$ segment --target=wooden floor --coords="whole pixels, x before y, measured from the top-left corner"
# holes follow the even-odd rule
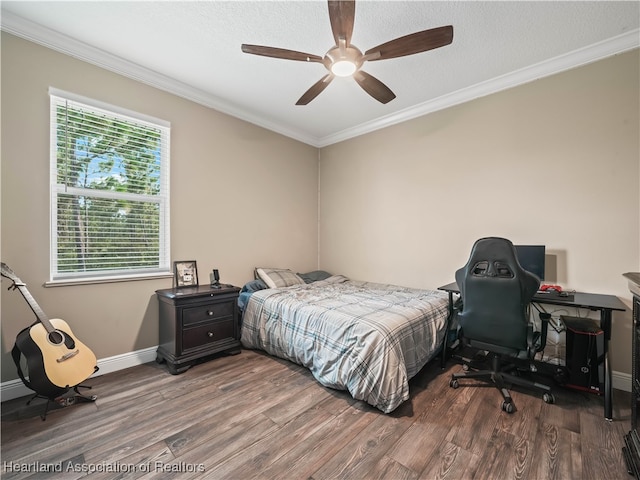
[[[501,395],[493,388],[449,388],[449,374],[461,368],[452,361],[443,372],[437,363],[428,365],[411,381],[411,399],[391,414],[384,414],[344,393],[324,388],[304,368],[253,351],[243,350],[240,355],[219,358],[195,366],[178,377],[168,374],[164,366],[150,363],[89,380],[97,401],[54,408],[42,422],[44,401],[38,399],[26,407],[27,397],[2,403],[2,478],[81,478],[90,473],[91,479],[144,478],[285,479],[537,479],[628,479],[621,451],[624,436],[630,428],[630,394],[614,390],[614,422],[604,421],[601,396],[558,388],[554,405],[546,404],[536,395],[512,390],[517,409],[513,415],[500,411]],[[63,470],[48,473],[36,470]]]

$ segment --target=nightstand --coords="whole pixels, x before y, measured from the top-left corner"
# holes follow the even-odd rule
[[[237,302],[240,288],[224,284],[216,289],[206,285],[156,290],[159,303],[159,344],[156,361],[161,363],[166,361],[169,372],[175,375],[184,372],[197,361],[217,353],[237,354],[241,351],[239,314]]]

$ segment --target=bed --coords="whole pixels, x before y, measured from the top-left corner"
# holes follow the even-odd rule
[[[280,269],[258,269],[261,274],[266,270],[269,274],[243,287],[239,300],[242,313],[241,343],[247,348],[262,350],[270,354],[307,367],[322,385],[339,390],[348,390],[353,398],[364,401],[386,413],[390,413],[409,398],[409,381],[440,351],[445,333],[448,310],[448,298],[445,292],[417,289],[392,285],[351,280],[342,275],[304,276]]]

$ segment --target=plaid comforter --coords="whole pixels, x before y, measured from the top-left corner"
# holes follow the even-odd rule
[[[325,386],[348,391],[355,399],[363,400],[388,414],[409,398],[409,381],[438,351],[443,339],[448,309],[447,293],[357,281],[352,281],[341,275],[334,275],[326,280],[283,288],[261,290],[252,294],[247,304],[243,318],[241,341],[245,347],[264,350],[272,355],[293,361],[310,369],[316,379]]]

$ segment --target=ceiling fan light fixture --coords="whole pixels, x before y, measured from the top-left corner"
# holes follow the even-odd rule
[[[323,57],[294,50],[256,45],[242,44],[242,52],[250,54],[299,61],[322,63],[328,73],[306,91],[295,104],[306,105],[320,94],[336,76],[345,77],[351,76],[364,91],[379,102],[385,104],[394,99],[395,95],[384,83],[360,69],[365,62],[397,58],[424,52],[450,44],[453,39],[453,26],[449,25],[421,31],[393,39],[368,50],[363,54],[351,41],[355,15],[355,0],[328,0],[329,19],[335,43]]]
[[[331,67],[331,71],[334,75],[342,77],[347,77],[353,75],[357,68],[353,62],[349,60],[340,60],[333,63]]]

